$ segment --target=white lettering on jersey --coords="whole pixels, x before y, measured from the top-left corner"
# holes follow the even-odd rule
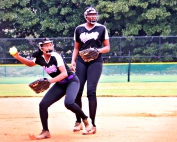
[[[99,33],[98,32],[86,33],[85,32],[81,34],[80,37],[81,41],[84,43],[91,39],[95,39],[95,41],[98,37]]]

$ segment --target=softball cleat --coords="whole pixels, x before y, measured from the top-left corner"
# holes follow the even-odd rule
[[[83,129],[82,123],[76,122],[75,121],[75,125],[73,129],[73,132],[77,132]]]
[[[51,136],[49,131],[44,131],[44,130],[35,138],[38,139],[44,139],[52,137]]]
[[[83,131],[82,134],[85,135],[89,135],[97,133],[96,132],[96,127],[93,126],[91,129],[92,130],[87,131]]]
[[[88,131],[90,131],[92,127],[92,126],[88,119],[84,119],[83,122],[85,126],[85,130]]]

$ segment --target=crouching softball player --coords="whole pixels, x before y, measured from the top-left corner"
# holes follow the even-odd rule
[[[85,130],[83,131],[90,131],[92,127],[92,126],[88,121],[88,116],[86,116],[79,106],[75,103],[75,99],[80,85],[79,81],[77,77],[70,69],[64,61],[61,56],[61,55],[56,52],[54,52],[54,48],[53,41],[50,40],[46,38],[39,42],[39,49],[41,49],[33,54],[34,59],[33,60],[29,60],[25,58],[24,58],[18,54],[17,50],[16,53],[9,51],[11,55],[22,63],[30,67],[34,66],[37,64],[43,67],[43,68],[51,77],[52,78],[48,79],[49,83],[54,83],[53,85],[47,92],[42,99],[39,105],[39,109],[40,117],[42,125],[42,131],[38,136],[30,135],[29,135],[31,139],[42,139],[49,138],[51,137],[50,132],[48,126],[48,107],[59,100],[66,94],[64,102],[65,106],[65,107],[77,115],[79,115],[82,119],[85,126]]]

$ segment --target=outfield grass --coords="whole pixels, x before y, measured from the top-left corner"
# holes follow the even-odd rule
[[[126,82],[124,83],[99,83],[97,92],[97,96],[102,97],[147,97],[177,97],[177,83],[175,82],[155,82],[151,83],[145,82],[138,82],[140,83],[134,82]],[[0,84],[0,97],[40,97],[44,95],[46,93],[36,94],[29,88],[28,84]],[[84,95],[82,96],[86,96],[86,90],[84,90]]]
[[[176,97],[177,95],[177,83],[175,82],[138,82],[131,82],[127,83],[100,83],[98,86],[98,96],[111,96],[126,97],[130,96],[137,97],[139,96],[144,97],[163,97],[161,96],[168,97],[172,97],[170,96]]]
[[[115,96],[119,97],[136,96],[148,97],[151,96],[160,97],[162,96],[167,97],[171,96],[176,97],[177,95],[177,90],[176,63],[172,63],[168,64],[168,63],[162,64],[164,66],[160,66],[161,64],[155,64],[159,66],[154,66],[152,65],[156,63],[150,64],[144,64],[145,66],[140,66],[141,64],[132,64],[130,78],[130,82],[128,82],[127,69],[127,64],[123,64],[117,63],[119,64],[110,64],[104,65],[105,69],[104,68],[105,73],[103,73],[101,77],[98,85],[97,96]],[[0,97],[13,97],[22,96],[20,97],[29,96],[31,97],[36,96],[42,96],[46,93],[36,94],[29,88],[28,84],[33,81],[39,78],[44,77],[50,77],[45,74],[43,70],[37,66],[33,68],[29,68],[23,65],[0,65]],[[86,90],[85,88],[83,96],[86,96]],[[144,74],[141,74],[139,71],[144,71]]]
[[[177,82],[177,78],[176,75],[151,75],[153,76],[147,75],[134,75],[130,76],[130,82],[161,82]],[[44,77],[42,76],[31,77],[27,77],[23,76],[25,77],[1,77],[0,80],[0,84],[28,84],[33,81],[42,77]],[[126,83],[128,82],[128,78],[127,75],[120,75],[110,76],[106,76],[102,75],[100,79],[99,83]],[[48,76],[44,76],[45,77],[50,77]]]
[[[176,75],[131,75],[129,79],[129,82],[177,82],[177,78]],[[126,82],[124,83],[128,82],[128,78],[127,75],[121,75],[117,76],[119,75],[113,76],[106,76],[102,75],[99,82],[102,83],[117,83],[121,82],[119,83]]]

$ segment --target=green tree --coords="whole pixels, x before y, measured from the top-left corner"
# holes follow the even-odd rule
[[[171,34],[176,35],[177,33],[176,22],[177,24],[177,2],[173,0],[119,0],[108,0],[110,1],[102,0],[59,0],[61,1],[53,0],[43,0],[39,1],[35,0],[0,0],[0,37],[18,37],[22,38],[29,37],[72,37],[75,27],[85,21],[83,14],[84,8],[91,5],[95,7],[99,13],[99,22],[107,26],[110,36],[146,36],[144,35],[153,36],[168,36]]]
[[[166,36],[170,35],[172,33],[176,35],[177,34],[176,30],[176,22],[177,16],[176,11],[177,13],[177,7],[176,9],[177,2],[172,0],[162,0],[164,1],[158,0],[116,0],[114,1],[99,1],[99,5],[97,5],[97,7],[101,13],[101,19],[104,20],[110,32],[111,36],[138,36],[136,35],[143,36],[147,35],[150,36],[154,35],[158,36],[161,35]]]
[[[54,1],[46,0],[39,1],[35,0],[16,0],[12,1],[9,0],[5,1],[1,1],[0,4],[0,12],[1,10],[0,17],[1,32],[0,36],[3,37],[18,37],[22,38],[29,37],[56,37],[73,36],[74,29],[77,25],[79,22],[80,24],[82,20],[83,22],[83,18],[79,18],[81,14],[82,16],[81,10],[82,5],[78,5],[77,3],[74,3],[69,0]]]

